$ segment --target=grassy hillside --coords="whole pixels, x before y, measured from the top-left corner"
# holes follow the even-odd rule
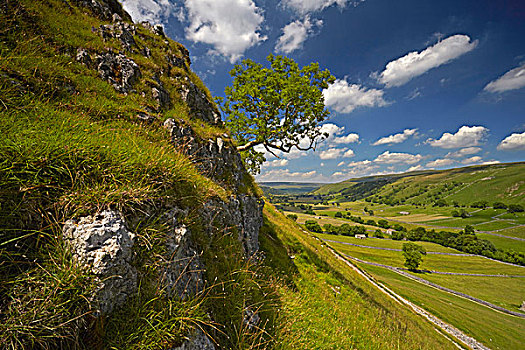
[[[254,303],[261,307],[260,315],[270,319],[275,312],[270,285],[255,272],[259,267],[245,261],[235,232],[225,232],[212,240],[205,236],[198,210],[210,198],[226,199],[231,195],[230,178],[214,181],[201,172],[183,149],[173,145],[170,133],[162,127],[166,118],[177,118],[178,122],[191,126],[197,137],[206,139],[220,135],[227,144],[226,130],[219,126],[211,126],[194,117],[181,95],[182,82],[195,84],[209,99],[209,92],[189,67],[186,50],[183,46],[140,25],[135,25],[135,46],[126,51],[117,37],[102,37],[101,25],[111,25],[111,19],[102,19],[75,1],[8,0],[0,2],[0,174],[0,349],[137,349],[141,348],[162,349],[180,346],[193,328],[205,329],[219,346],[226,348],[247,348],[269,337],[272,327],[269,322],[262,323],[258,332],[243,329],[245,307]],[[105,318],[99,316],[93,302],[93,296],[100,283],[89,269],[78,262],[61,238],[64,220],[98,212],[108,208],[121,211],[135,237],[132,263],[139,273],[137,294],[130,297],[124,306]],[[214,253],[202,254],[203,261],[213,267],[206,271],[207,278],[214,283],[201,295],[183,300],[167,293],[159,283],[159,277],[166,267],[165,257],[170,229],[158,216],[164,204],[188,209],[184,224]],[[99,75],[96,68],[77,61],[78,48],[93,56],[122,52],[140,66],[141,75],[125,94]],[[170,97],[171,104],[161,106],[151,91],[162,88]],[[246,182],[242,193],[254,193],[260,190]],[[116,70],[114,85],[123,79]],[[180,62],[175,67],[169,60]]]
[[[285,283],[278,288],[282,312],[281,323],[276,339],[279,349],[440,349],[454,348],[453,344],[437,331],[426,321],[387,297],[329,252],[322,242],[307,234],[296,224],[275,210],[273,206],[267,204],[265,208],[265,225],[260,237],[266,263],[271,267],[275,276]]]
[[[525,163],[510,163],[506,164],[483,165],[437,171],[430,171],[419,173],[409,173],[348,180],[340,183],[324,185],[312,194],[330,194],[341,200],[354,200],[368,197],[373,201],[390,204],[432,204],[437,200],[442,199],[449,203],[456,202],[461,205],[468,205],[476,201],[487,201],[491,204],[496,201],[507,203],[525,203]]]

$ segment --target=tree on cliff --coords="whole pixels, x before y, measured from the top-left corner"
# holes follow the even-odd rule
[[[426,255],[426,251],[423,246],[415,244],[410,242],[403,244],[402,249],[405,260],[404,266],[408,268],[409,270],[416,271],[422,261],[422,255]]]
[[[226,123],[229,127],[248,170],[255,174],[260,171],[260,166],[265,160],[262,149],[278,157],[279,152],[288,153],[294,148],[304,151],[315,148],[318,142],[329,135],[322,132],[319,124],[328,118],[329,112],[325,107],[322,90],[335,80],[328,70],[320,71],[318,63],[312,63],[301,68],[290,58],[270,54],[267,58],[270,64],[269,69],[249,59],[244,60],[229,73],[233,78],[233,85],[225,88],[225,98],[218,98],[219,105],[225,116]]]

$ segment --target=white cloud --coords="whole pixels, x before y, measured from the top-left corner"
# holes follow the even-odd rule
[[[423,157],[419,154],[415,155],[407,153],[393,153],[386,151],[379,155],[374,161],[375,163],[382,164],[391,164],[396,163],[413,164],[419,162]]]
[[[355,133],[351,133],[343,136],[344,131],[345,127],[343,126],[341,127],[331,123],[327,123],[322,125],[320,131],[323,133],[328,133],[329,135],[325,141],[325,145],[326,144],[330,145],[335,144],[359,143],[359,135]]]
[[[190,25],[186,29],[186,37],[195,42],[200,42],[212,45],[215,52],[229,58],[232,63],[239,59],[247,49],[268,38],[260,34],[260,26],[264,19],[261,9],[257,7],[252,0],[185,0],[185,5]]]
[[[334,172],[332,175],[332,177],[341,177],[346,175],[342,172]]]
[[[345,163],[346,162],[342,161],[336,165],[339,167],[340,167],[344,165]]]
[[[466,147],[475,146],[479,145],[480,143],[490,130],[482,126],[462,126],[455,134],[447,133],[443,134],[440,139],[436,140],[432,139],[425,141],[434,147],[446,148],[445,149]]]
[[[337,159],[342,157],[345,158],[349,158],[354,156],[354,154],[353,150],[346,148],[330,148],[328,149],[320,152],[319,157],[324,160],[333,159]]]
[[[362,160],[364,161],[359,161],[349,162],[348,165],[349,169],[351,167],[360,167],[369,166],[373,166],[372,161],[368,160]]]
[[[417,129],[406,129],[401,133],[395,134],[380,138],[380,139],[372,144],[374,146],[386,144],[394,144],[401,143],[407,140],[409,137],[414,135],[417,131]]]
[[[460,158],[465,156],[474,154],[479,153],[482,149],[479,147],[466,147],[468,148],[463,148],[457,151],[453,152],[450,152],[444,157],[449,158]]]
[[[409,101],[410,101],[416,98],[421,96],[422,95],[419,89],[420,88],[417,88],[415,89],[404,98]]]
[[[177,7],[168,0],[119,0],[122,4],[124,10],[128,12],[132,18],[134,22],[148,21],[152,23],[159,23],[177,11]]]
[[[326,181],[325,177],[317,173],[315,170],[306,172],[292,172],[288,169],[274,169],[267,172],[264,172],[257,176],[257,181],[304,181]]]
[[[285,166],[290,162],[286,159],[276,159],[278,160],[271,161],[265,164],[266,165],[270,167],[281,167]]]
[[[364,160],[362,161],[349,162],[347,166],[347,170],[345,175],[348,177],[358,177],[371,175],[374,171],[378,169],[380,166],[376,164],[369,160]]]
[[[502,140],[498,146],[497,147],[498,150],[512,151],[521,150],[525,150],[525,132],[521,133],[514,133]]]
[[[471,38],[466,35],[461,35],[457,34],[444,39],[420,52],[414,51],[409,53],[402,57],[388,63],[383,71],[379,74],[375,74],[379,82],[383,84],[388,88],[403,85],[413,78],[423,74],[432,69],[447,63],[474,49],[478,43],[477,39],[471,42]]]
[[[359,107],[380,107],[388,105],[388,102],[383,99],[384,92],[382,90],[372,89],[368,89],[357,84],[350,84],[345,80],[340,80],[338,79],[326,89],[323,92],[326,106],[333,108],[336,111],[342,113],[350,113],[355,109]]]
[[[486,85],[484,91],[495,93],[499,93],[511,90],[519,89],[525,87],[525,63],[523,65],[515,68],[509,71],[502,76]]]
[[[421,170],[424,168],[420,165],[415,165],[417,166],[412,166],[406,171],[409,172]]]
[[[440,158],[442,159],[437,159],[426,164],[426,167],[430,168],[441,167],[449,165],[454,163],[455,161],[455,160],[447,158]]]
[[[355,156],[354,150],[350,149],[348,150],[343,154],[343,158],[350,158]]]
[[[359,1],[341,0],[282,0],[282,4],[287,7],[295,11],[300,14],[303,14],[322,10],[333,5],[337,5],[341,8],[347,7],[345,6],[350,3],[355,6],[364,0]]]
[[[461,161],[463,162],[460,163],[465,164],[471,164],[480,163],[482,161],[482,157],[478,156],[472,156],[474,157],[467,158]]]
[[[288,54],[302,47],[303,43],[309,36],[313,34],[315,27],[321,27],[323,23],[322,20],[317,20],[311,21],[309,16],[306,16],[303,21],[297,20],[290,23],[285,26],[282,30],[283,34],[279,37],[275,47],[276,52]]]
[[[339,144],[355,143],[359,142],[359,135],[355,133],[354,133],[347,134],[349,135],[334,138],[333,141],[334,143]]]

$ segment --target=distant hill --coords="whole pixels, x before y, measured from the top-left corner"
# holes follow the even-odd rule
[[[262,182],[258,184],[263,191],[265,195],[271,194],[274,195],[299,195],[309,193],[315,191],[320,188],[324,184],[320,183],[311,183],[289,182]]]
[[[507,203],[525,203],[525,162],[514,163],[482,165],[442,170],[434,170],[350,179],[339,183],[324,185],[310,193],[316,195],[332,195],[341,200],[353,200],[366,199],[373,202],[380,202],[388,204],[400,204],[404,203],[423,204],[433,203],[438,200],[442,199],[450,204],[454,202],[465,205],[478,201],[486,201],[490,204],[497,201]]]

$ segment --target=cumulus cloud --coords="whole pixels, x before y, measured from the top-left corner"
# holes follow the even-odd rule
[[[509,71],[502,76],[486,85],[484,91],[495,93],[499,93],[511,90],[519,89],[525,87],[525,63],[523,65],[515,68]]]
[[[347,177],[357,177],[366,176],[370,175],[376,171],[380,166],[376,164],[369,160],[359,161],[349,162],[347,166],[347,171],[345,172]]]
[[[285,166],[290,162],[286,159],[279,159],[271,161],[264,165],[266,165],[270,167],[281,167]]]
[[[352,149],[348,149],[343,155],[343,158],[350,158],[355,156],[355,154],[353,150]]]
[[[346,162],[342,161],[338,163],[337,166],[340,167],[344,165],[345,163]]]
[[[482,149],[479,147],[466,147],[454,152],[450,152],[444,157],[449,158],[461,158],[465,156],[474,154],[479,153]]]
[[[119,0],[122,4],[123,8],[129,13],[135,22],[148,21],[152,23],[159,23],[168,18],[168,17],[181,9],[172,4],[169,0]]]
[[[262,173],[257,176],[258,181],[300,181],[320,181],[324,180],[324,177],[316,172],[315,170],[306,172],[292,172],[288,169],[275,169]]]
[[[314,29],[321,27],[323,23],[322,20],[315,20],[311,21],[309,16],[306,16],[303,21],[299,20],[294,21],[286,25],[282,30],[282,35],[278,39],[275,47],[275,51],[279,53],[283,53],[288,54],[296,50],[301,48],[304,42],[308,37],[314,33]]]
[[[474,157],[467,158],[461,161],[461,163],[466,165],[469,164],[474,164],[482,162],[482,157],[478,156],[472,156]]]
[[[420,161],[423,157],[419,154],[415,155],[407,153],[397,153],[386,151],[379,155],[374,161],[375,163],[382,164],[390,164],[399,163],[410,164],[414,164]]]
[[[355,133],[351,133],[345,136],[337,137],[336,136],[333,140],[334,143],[338,144],[357,143],[359,142],[359,135]]]
[[[349,0],[282,0],[282,4],[300,14],[304,14],[306,13],[320,11],[324,9],[333,5],[337,5],[341,8],[345,8],[349,4],[356,6],[364,0],[353,1]]]
[[[412,166],[406,171],[409,172],[421,170],[424,168],[420,165],[414,165],[416,166]]]
[[[474,49],[479,44],[477,40],[471,41],[470,36],[457,34],[444,39],[420,52],[414,51],[409,53],[402,57],[388,63],[383,71],[379,74],[376,73],[377,80],[389,88],[403,85],[415,77],[419,76],[434,68],[438,67],[449,62]]]
[[[455,160],[447,158],[440,158],[442,159],[437,159],[426,164],[426,167],[429,168],[433,168],[446,166],[454,163],[455,161]]]
[[[406,129],[401,133],[395,134],[384,137],[381,138],[372,144],[374,146],[386,144],[394,144],[401,143],[405,141],[411,136],[415,135],[417,131],[417,129]]]
[[[327,123],[322,125],[320,131],[323,133],[328,133],[329,135],[325,142],[325,143],[329,145],[334,144],[339,144],[358,143],[360,138],[358,134],[354,133],[346,134],[348,135],[343,135],[345,128],[344,126],[338,126],[332,123]]]
[[[436,140],[432,139],[425,141],[434,147],[438,147],[447,149],[456,148],[478,146],[490,130],[482,126],[462,126],[455,134],[447,133],[443,134],[440,139]]]
[[[212,45],[214,48],[213,52],[218,53],[229,58],[232,63],[239,59],[247,49],[268,38],[259,32],[261,23],[264,21],[262,10],[256,6],[252,0],[185,0],[184,4],[186,9],[188,19],[190,23],[186,30],[186,37],[195,42],[200,42]]]
[[[340,113],[350,113],[355,109],[359,107],[380,107],[388,105],[388,102],[383,99],[384,92],[381,90],[373,89],[369,89],[357,84],[350,84],[345,80],[340,80],[338,79],[326,89],[323,92],[326,106],[331,108]]]
[[[354,156],[354,151],[350,149],[346,148],[330,148],[321,152],[320,151],[319,157],[324,160],[332,159],[345,158],[349,158]]]
[[[525,132],[521,133],[514,133],[502,140],[498,146],[497,147],[498,150],[510,151],[525,150]]]

